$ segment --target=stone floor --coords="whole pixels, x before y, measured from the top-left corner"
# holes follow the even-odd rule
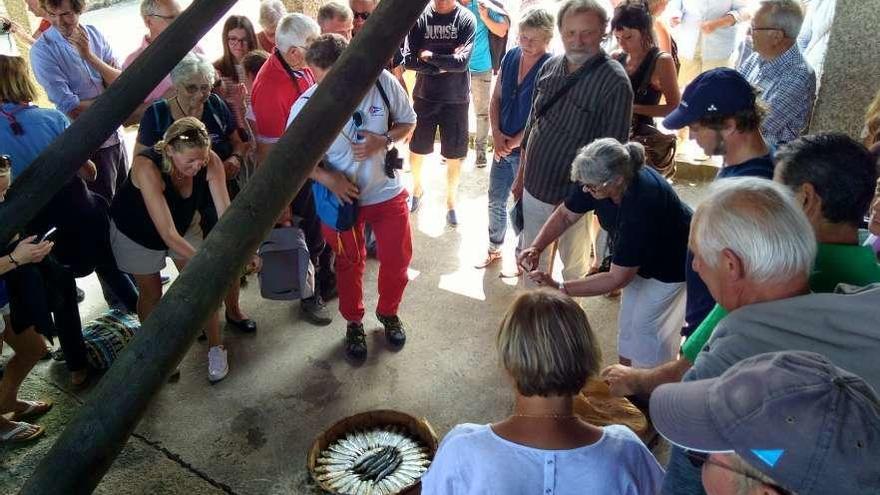
[[[460,226],[454,231],[445,226],[443,193],[445,170],[437,159],[426,165],[427,190],[423,208],[412,218],[415,256],[401,315],[412,326],[406,348],[396,353],[387,350],[371,310],[375,307],[376,261],[368,262],[366,279],[370,357],[357,369],[345,362],[342,352],[343,321],[321,328],[299,321],[297,305],[260,299],[255,280],[243,293],[243,306],[260,323],[258,333],[244,336],[228,328],[225,335],[231,370],[227,379],[211,387],[206,380],[206,346],[196,342],[181,365],[181,380],[165,386],[152,403],[130,441],[95,493],[111,494],[218,493],[255,494],[318,493],[310,483],[305,466],[307,450],[315,436],[338,419],[366,410],[391,408],[426,417],[441,436],[459,422],[485,423],[502,417],[509,411],[512,396],[497,362],[492,343],[500,318],[516,291],[515,280],[499,278],[501,266],[479,271],[472,267],[485,253],[487,169],[472,169],[472,159],[465,163],[459,210]],[[57,406],[39,421],[48,428],[46,437],[30,445],[0,448],[0,494],[17,491],[82,402],[89,399],[90,391],[74,393],[67,385],[67,373],[61,363],[41,362],[24,384],[22,397],[53,398]],[[606,362],[616,361],[616,300],[596,296],[581,301],[601,342]],[[81,307],[84,320],[96,317],[105,307],[94,277],[79,281],[88,298]],[[695,203],[704,191],[703,183],[678,180],[675,187],[688,202]],[[512,242],[507,242],[504,269],[512,269]],[[0,361],[9,359],[9,348]]]

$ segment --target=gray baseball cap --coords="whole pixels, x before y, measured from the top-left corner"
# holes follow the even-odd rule
[[[783,487],[800,495],[880,493],[880,400],[874,390],[860,378],[835,366],[826,358],[818,354],[805,352],[781,352],[763,354],[744,360],[730,368],[718,378],[663,385],[655,390],[650,399],[650,415],[655,428],[672,443],[688,450],[713,453],[735,453]]]

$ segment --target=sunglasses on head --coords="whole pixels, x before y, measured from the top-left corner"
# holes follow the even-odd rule
[[[193,128],[186,131],[176,136],[168,142],[169,144],[178,141],[197,142],[204,141],[202,134],[198,129]]]

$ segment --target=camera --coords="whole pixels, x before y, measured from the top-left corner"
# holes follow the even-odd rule
[[[4,35],[8,34],[11,30],[12,29],[12,25],[10,21],[6,19],[2,19],[1,21],[0,19],[0,35]]]
[[[395,146],[386,151],[384,168],[386,176],[392,179],[395,178],[395,170],[399,170],[403,168],[403,159],[399,157],[399,151]]]

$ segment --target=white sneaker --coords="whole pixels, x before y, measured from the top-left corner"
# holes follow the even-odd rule
[[[209,348],[208,357],[208,377],[210,382],[217,382],[225,378],[228,373],[227,351],[221,346],[214,346]]]

